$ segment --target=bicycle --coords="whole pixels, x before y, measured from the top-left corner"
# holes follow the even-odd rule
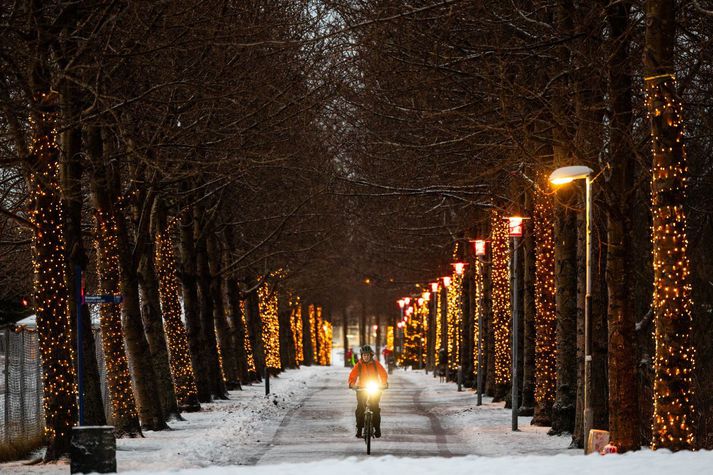
[[[380,386],[374,382],[368,384],[366,388],[353,388],[357,392],[366,392],[367,396],[365,403],[365,414],[363,431],[363,435],[366,445],[367,456],[371,454],[371,440],[374,436],[373,417],[373,412],[370,406],[370,397],[375,395],[384,389],[386,389],[386,386]]]

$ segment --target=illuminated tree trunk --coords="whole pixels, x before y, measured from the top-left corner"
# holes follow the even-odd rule
[[[535,239],[531,227],[523,240],[524,267],[523,278],[523,321],[524,325],[523,338],[523,371],[521,404],[519,410],[519,416],[533,416],[535,404],[534,394],[535,390],[535,342],[536,338],[535,331],[535,301],[534,290],[535,268],[535,256],[534,247]],[[528,216],[533,216],[531,201],[533,196],[529,192],[526,196],[528,203],[526,207]]]
[[[45,420],[45,434],[48,444],[45,460],[54,460],[69,451],[71,432],[77,413],[70,331],[71,326],[68,317],[68,294],[65,282],[65,257],[64,222],[59,183],[59,164],[60,152],[56,142],[54,100],[48,93],[40,92],[35,97],[35,109],[30,117],[31,135],[32,141],[27,158],[27,182],[30,205],[29,219],[34,226],[32,259],[34,272],[34,305],[37,319],[43,383],[43,401]]]
[[[199,307],[198,292],[198,282],[196,258],[194,235],[194,221],[192,207],[181,212],[180,243],[181,261],[180,276],[182,287],[183,304],[193,373],[195,378],[199,403],[211,402],[211,392],[207,366],[208,359],[206,345],[204,341]]]
[[[66,215],[64,233],[66,241],[68,271],[66,281],[69,297],[69,313],[72,324],[73,338],[72,346],[76,348],[76,297],[76,287],[77,277],[75,272],[78,267],[86,273],[88,260],[83,243],[82,218],[83,192],[82,187],[83,166],[82,161],[82,129],[79,123],[80,93],[72,83],[65,81],[62,86],[61,106],[63,116],[68,125],[62,135],[62,161],[60,165],[62,200]],[[89,425],[107,425],[101,390],[94,335],[89,307],[85,304],[81,308],[82,325],[84,329],[82,341],[84,358],[84,424]]]
[[[549,426],[552,422],[552,409],[556,396],[557,370],[557,343],[556,339],[557,325],[555,275],[555,254],[553,212],[552,197],[541,192],[536,194],[536,202],[534,211],[535,255],[535,409],[532,425]]]
[[[486,396],[494,397],[495,393],[495,334],[493,322],[492,303],[492,266],[486,262],[485,266],[483,307],[484,306],[484,327],[485,340],[484,353],[485,359],[484,363],[486,368],[484,388]]]
[[[552,434],[571,433],[574,429],[576,404],[577,366],[576,324],[577,318],[577,222],[576,213],[563,209],[556,212],[555,227],[555,270],[557,329],[556,335],[557,347],[557,373],[556,396],[552,411]],[[575,187],[559,191],[560,196],[570,198],[577,191]],[[569,199],[565,201],[571,204],[573,200]]]
[[[243,320],[243,312],[240,298],[241,294],[235,274],[229,272],[225,278],[225,287],[227,307],[227,317],[229,324],[229,331],[232,339],[236,364],[237,374],[239,383],[246,384],[250,383],[248,358],[245,341],[246,337],[246,330]],[[223,235],[226,245],[223,249],[223,267],[226,268],[231,264],[230,247],[232,246],[234,237],[230,227],[226,226],[223,231]]]
[[[240,388],[236,356],[236,350],[227,320],[224,296],[224,278],[222,274],[222,253],[215,235],[211,235],[208,240],[207,247],[211,277],[210,291],[212,300],[214,304],[213,313],[213,319],[218,340],[220,347],[220,354],[225,381],[226,389],[231,390]]]
[[[692,314],[690,265],[688,255],[685,203],[688,171],[685,158],[683,115],[681,100],[677,94],[673,63],[676,6],[674,0],[646,0],[646,37],[644,54],[646,102],[651,128],[653,158],[652,175],[653,255],[654,281],[653,310],[654,314],[656,353],[655,357],[654,406],[652,449],[665,448],[676,451],[695,448],[696,443],[693,425],[697,413],[693,397],[695,354],[691,336]]]
[[[141,431],[124,344],[121,317],[121,306],[114,304],[104,304],[99,308],[103,350],[105,357],[108,388],[112,405],[112,420],[117,436],[141,436]],[[110,211],[104,212],[104,208],[95,197],[96,220],[95,245],[97,249],[97,261],[100,284],[100,293],[106,295],[116,295],[120,293],[120,272],[119,267],[116,225]]]
[[[493,211],[491,218],[491,244],[492,267],[491,271],[492,287],[492,323],[494,327],[495,375],[495,391],[494,402],[503,401],[509,391],[511,380],[511,351],[510,347],[511,331],[511,307],[510,261],[509,257],[510,251],[508,225],[501,212]]]
[[[202,332],[202,336],[206,349],[208,378],[211,394],[215,399],[227,399],[227,392],[222,374],[222,370],[219,358],[214,318],[215,303],[211,293],[211,278],[207,245],[207,230],[203,227],[201,217],[203,211],[198,206],[194,208],[194,232],[197,270],[198,274],[198,288],[200,297],[199,306]]]
[[[107,232],[113,234],[96,244],[100,246],[110,245],[105,241],[110,240],[112,244],[111,254],[117,258],[118,268],[106,269],[118,279],[118,284],[123,300],[121,306],[122,321],[120,330],[123,334],[126,351],[129,359],[139,417],[143,429],[152,430],[164,430],[167,426],[161,410],[154,370],[151,363],[152,358],[144,332],[139,301],[138,279],[131,254],[128,233],[125,220],[117,205],[119,192],[119,178],[116,168],[108,169],[105,165],[105,158],[113,153],[110,143],[104,137],[105,132],[94,127],[89,133],[88,151],[93,163],[92,192],[96,211],[101,214],[100,218],[107,226]]]
[[[631,194],[635,188],[634,177],[635,155],[631,147],[632,107],[628,44],[630,32],[628,4],[622,3],[608,8],[607,18],[612,37],[615,41],[609,59],[609,99],[611,114],[610,123],[611,175],[605,186],[608,203],[607,224],[607,251],[606,274],[608,297],[608,360],[609,420],[610,441],[622,452],[639,449],[641,444],[638,390],[636,334],[636,314],[632,305],[631,234]]]
[[[173,380],[170,366],[162,313],[159,283],[154,261],[155,257],[154,243],[151,234],[150,223],[151,219],[137,219],[136,246],[138,261],[138,276],[140,287],[142,320],[144,324],[145,332],[152,357],[152,364],[157,378],[156,382],[160,399],[163,416],[167,419],[181,419]],[[154,208],[151,194],[140,191],[138,202],[143,206]],[[140,206],[135,206],[135,213],[137,217],[143,214]]]
[[[265,365],[265,356],[262,331],[263,327],[260,314],[258,293],[257,288],[248,294],[246,304],[249,333],[250,346],[253,352],[253,359],[257,378],[260,379],[264,373]],[[257,282],[252,277],[247,280],[247,287],[252,288],[256,286]]]
[[[162,209],[158,210],[156,239],[155,252],[155,265],[159,280],[159,288],[162,314],[169,352],[169,358],[177,402],[182,411],[193,412],[200,410],[193,370],[191,363],[187,332],[181,320],[181,309],[176,262],[172,233],[173,229],[167,225]]]

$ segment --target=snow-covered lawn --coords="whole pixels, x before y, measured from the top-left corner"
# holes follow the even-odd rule
[[[707,452],[670,454],[663,451],[656,452],[644,451],[638,453],[602,456],[594,454],[589,456],[578,455],[486,457],[472,456],[448,458],[398,458],[390,456],[361,460],[354,457],[342,460],[325,460],[317,462],[297,464],[265,465],[253,467],[216,467],[168,472],[142,471],[126,475],[226,475],[285,475],[298,474],[321,475],[350,475],[381,474],[397,475],[406,474],[489,475],[669,475],[673,474],[690,475],[713,474],[713,452]]]
[[[280,422],[290,409],[296,407],[319,381],[334,369],[319,367],[304,367],[299,370],[288,370],[276,378],[271,378],[271,396],[265,397],[263,385],[246,386],[243,391],[231,391],[229,400],[204,404],[201,412],[184,414],[186,421],[173,421],[169,423],[173,430],[156,432],[146,431],[143,438],[117,440],[117,465],[119,471],[138,470],[153,472],[160,470],[219,465],[254,464],[273,436]],[[29,466],[19,462],[0,464],[0,471],[3,475],[12,473],[65,474],[69,472],[68,462],[53,464]]]

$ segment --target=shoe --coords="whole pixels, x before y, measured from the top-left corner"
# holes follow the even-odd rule
[[[355,437],[358,438],[362,438],[363,436],[362,432],[362,428],[357,428],[357,431]]]
[[[381,433],[380,428],[376,428],[374,431],[374,436],[375,438],[379,438],[381,437]]]

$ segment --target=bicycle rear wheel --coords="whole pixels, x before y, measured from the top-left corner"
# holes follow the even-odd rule
[[[372,432],[372,417],[371,413],[367,413],[365,419],[365,427],[364,425],[365,434],[364,434],[366,445],[367,455],[370,455],[371,444]]]

